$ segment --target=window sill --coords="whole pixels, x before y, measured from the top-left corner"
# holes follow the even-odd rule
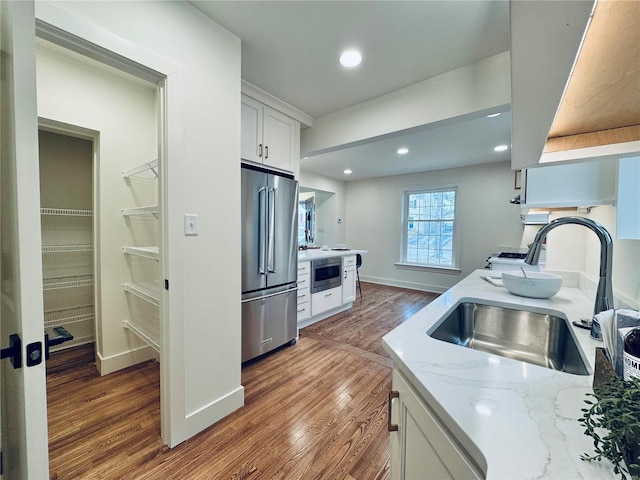
[[[429,271],[436,273],[457,274],[461,274],[461,269],[454,267],[437,266],[431,265],[426,265],[409,263],[398,262],[394,264],[397,268],[412,270]]]

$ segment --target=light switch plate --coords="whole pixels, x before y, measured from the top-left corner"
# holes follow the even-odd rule
[[[198,235],[197,223],[197,219],[198,215],[196,214],[184,214],[184,232],[185,236],[194,236]]]

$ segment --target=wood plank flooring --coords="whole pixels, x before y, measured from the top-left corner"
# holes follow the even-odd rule
[[[357,299],[352,310],[303,329],[298,343],[244,366],[241,383],[245,386],[245,407],[173,449],[164,446],[160,438],[159,366],[151,361],[100,378],[95,368],[92,346],[85,346],[53,354],[47,365],[49,425],[50,474],[52,479],[314,479],[381,480],[389,478],[389,438],[387,430],[387,393],[391,386],[391,361],[380,345],[382,336],[435,298],[434,294],[363,283],[363,300]]]

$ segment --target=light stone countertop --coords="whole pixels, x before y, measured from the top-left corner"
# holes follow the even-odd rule
[[[359,254],[367,253],[367,250],[359,250],[355,249],[343,250],[323,250],[320,248],[316,249],[298,250],[298,260],[301,261],[311,260],[323,258],[337,257],[341,257]]]
[[[595,347],[602,347],[602,342],[591,339],[588,331],[571,326],[590,367],[592,375],[582,376],[565,373],[450,344],[430,337],[426,334],[459,303],[468,301],[553,314],[572,321],[592,315],[594,301],[577,288],[563,287],[558,294],[548,299],[533,299],[515,296],[502,287],[492,285],[479,277],[493,274],[488,270],[477,270],[450,289],[402,324],[383,337],[383,346],[393,359],[395,367],[403,373],[480,466],[485,468],[487,479],[616,479],[609,461],[587,462],[580,459],[581,453],[593,454],[593,443],[577,420],[581,417],[586,393],[591,392]]]

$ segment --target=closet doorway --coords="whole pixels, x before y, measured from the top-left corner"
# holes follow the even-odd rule
[[[39,156],[43,278],[44,320],[45,330],[52,345],[49,351],[54,352],[63,348],[94,342],[95,338],[95,326],[94,227],[93,163],[94,155],[94,143],[92,138],[85,138],[80,132],[75,136],[45,130],[41,127],[38,134],[39,146]]]
[[[50,338],[61,334],[59,327],[63,327],[74,339],[52,348],[52,359],[57,350],[94,343],[96,375],[106,375],[149,360],[160,360],[161,326],[163,321],[162,294],[162,233],[163,215],[161,188],[163,145],[161,128],[163,113],[163,79],[153,83],[51,42],[38,38],[36,47],[37,101],[39,119],[41,212],[45,314],[45,328]],[[82,431],[69,432],[81,441]]]

